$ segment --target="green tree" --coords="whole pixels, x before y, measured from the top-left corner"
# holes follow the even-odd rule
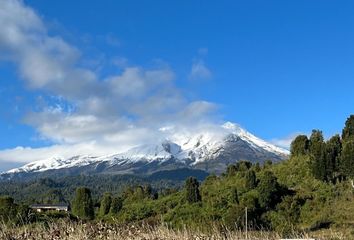
[[[254,166],[254,171],[256,172],[260,172],[261,170],[260,164],[258,161]]]
[[[248,170],[252,167],[252,163],[249,161],[247,161],[243,160],[238,162],[237,161],[236,166],[238,170],[243,172]]]
[[[91,192],[90,189],[84,187],[80,187],[76,189],[76,194],[74,199],[72,203],[72,208],[73,214],[77,216],[82,219],[88,220],[92,220],[94,217],[94,209],[92,200],[91,196]]]
[[[258,206],[258,195],[257,191],[253,190],[247,192],[243,194],[240,200],[240,203],[238,204],[231,205],[230,207],[224,215],[223,217],[226,225],[227,226],[232,229],[241,229],[245,227],[245,217],[246,209],[247,207],[247,212],[248,218],[247,225],[250,229],[252,227],[256,228],[257,226],[257,222],[259,221]]]
[[[285,235],[293,234],[296,227],[300,220],[301,208],[305,201],[297,196],[286,196],[281,200],[283,201],[276,206],[276,211],[268,212],[267,217],[270,222],[272,227],[276,232],[281,233]]]
[[[354,115],[350,115],[350,117],[348,117],[345,123],[345,126],[342,131],[342,137],[343,141],[348,141],[346,140],[353,139],[354,137]]]
[[[353,179],[354,177],[354,140],[348,140],[350,141],[345,141],[343,144],[343,148],[341,153],[340,166],[342,174],[347,177]]]
[[[272,166],[273,164],[272,160],[268,160],[270,159],[266,160],[265,160],[263,164],[263,167],[264,169]]]
[[[256,188],[257,186],[257,180],[255,172],[252,170],[250,170],[246,172],[245,179],[245,185],[246,189],[250,190]]]
[[[229,208],[224,216],[224,222],[227,227],[233,230],[238,230],[241,228],[243,229],[245,226],[245,208],[242,206],[238,205],[234,205]]]
[[[231,190],[230,198],[230,202],[233,204],[238,204],[239,202],[238,192],[236,188],[234,187],[232,187]]]
[[[342,150],[340,160],[340,171],[343,176],[353,179],[354,177],[354,170],[353,172],[354,166],[354,115],[350,115],[347,119],[345,123],[345,127],[343,128],[342,135]]]
[[[143,189],[144,191],[145,197],[147,197],[154,200],[158,198],[158,193],[155,191],[154,190],[150,184],[146,184]]]
[[[144,189],[142,186],[138,186],[135,188],[134,195],[134,199],[137,200],[142,200],[146,197]]]
[[[309,150],[312,167],[312,172],[315,178],[316,178],[323,181],[327,180],[327,168],[325,156],[325,147],[326,147],[323,136],[322,131],[318,130],[313,130],[310,139],[309,146]]]
[[[280,186],[274,174],[270,171],[265,171],[263,175],[261,177],[257,189],[259,193],[259,201],[260,207],[266,210],[273,209],[278,202],[280,201],[281,197]]]
[[[226,175],[230,177],[231,176],[235,176],[238,170],[236,165],[232,164],[230,164],[229,166],[228,164],[226,171]]]
[[[326,151],[325,155],[326,163],[326,168],[327,174],[326,172],[327,177],[326,177],[328,181],[333,181],[338,177],[339,173],[339,157],[342,150],[342,145],[341,140],[339,135],[335,135],[330,139],[326,142]]]
[[[112,198],[112,200],[111,205],[109,213],[113,215],[114,215],[118,214],[121,210],[123,206],[123,202],[122,198],[118,197],[116,197]]]
[[[147,185],[144,185],[143,191],[144,189],[144,194],[147,196],[152,196],[153,194],[153,190],[150,184],[145,184]]]
[[[105,193],[102,198],[101,202],[100,203],[100,207],[99,212],[100,216],[103,216],[109,213],[111,206],[112,201],[112,197],[111,193]]]
[[[292,156],[306,155],[308,152],[309,144],[309,140],[307,136],[305,135],[299,135],[293,140],[291,144],[290,151]]]
[[[188,202],[189,203],[193,203],[201,201],[201,196],[199,190],[199,183],[197,179],[193,177],[189,177],[186,181],[185,185],[186,193],[186,199]]]

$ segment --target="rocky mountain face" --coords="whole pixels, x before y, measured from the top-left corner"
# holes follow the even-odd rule
[[[288,151],[275,146],[260,139],[233,123],[227,122],[216,129],[190,134],[175,133],[169,138],[154,144],[141,145],[128,150],[129,151],[107,156],[76,156],[66,159],[56,158],[29,163],[22,167],[14,169],[0,175],[2,179],[17,178],[25,178],[37,176],[44,177],[83,174],[148,174],[160,171],[171,170],[183,168],[198,169],[217,174],[225,170],[226,166],[241,160],[245,160],[262,163],[266,160],[279,161],[287,157]]]

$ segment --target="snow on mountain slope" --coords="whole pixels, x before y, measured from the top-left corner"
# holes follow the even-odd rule
[[[180,146],[172,142],[168,141],[164,141],[159,144],[148,144],[135,147],[123,153],[117,154],[109,157],[114,159],[113,163],[120,164],[122,160],[127,161],[131,163],[142,161],[150,162],[155,161],[163,161],[168,160],[173,157],[178,155],[182,151]]]
[[[223,145],[223,140],[226,134],[220,134],[220,132],[205,132],[189,136],[182,135],[180,134],[173,136],[173,138],[177,144],[181,146],[182,151],[176,156],[179,159],[190,158],[196,162],[203,161],[209,154],[213,152],[212,150],[218,148]]]
[[[259,147],[270,152],[276,153],[279,154],[288,155],[289,151],[276,146],[265,141],[257,137],[243,129],[239,126],[236,124],[230,122],[226,122],[226,123],[222,125],[223,128],[229,130],[234,134],[239,136],[242,139],[246,141],[255,147]]]
[[[243,140],[250,144],[252,147],[264,150],[278,155],[285,156],[289,154],[287,150],[280,148],[265,141],[259,138],[248,132],[242,128],[238,125],[230,122],[227,122],[215,129],[212,128],[206,131],[204,128],[202,132],[196,134],[196,133],[191,134],[189,133],[184,134],[180,132],[171,136],[173,141],[181,146],[182,152],[176,157],[181,158],[187,158],[193,156],[195,163],[201,162],[208,158],[212,157],[216,157],[220,150],[225,144],[225,142],[233,138],[238,137]]]
[[[8,171],[7,173],[34,172],[43,172],[49,170],[86,166],[92,164],[106,163],[111,166],[116,165],[121,165],[132,164],[142,162],[148,163],[157,162],[162,163],[172,159],[179,162],[183,162],[187,159],[191,160],[191,166],[200,163],[206,160],[215,159],[221,154],[229,142],[234,142],[240,139],[248,144],[248,146],[256,151],[268,152],[275,155],[283,157],[289,154],[287,150],[277,147],[263,140],[258,138],[245,130],[238,125],[230,122],[227,122],[220,126],[215,125],[192,132],[188,131],[180,131],[170,128],[163,129],[167,132],[168,139],[154,144],[146,144],[135,147],[124,152],[113,155],[103,156],[77,156],[67,159],[56,158],[34,162],[19,168]]]
[[[101,157],[83,156],[74,156],[74,157],[67,159],[54,158],[52,159],[38,161],[27,164],[22,167],[13,169],[7,172],[8,173],[29,172],[41,172],[49,170],[56,169],[75,167],[83,166],[88,165],[92,163],[100,161],[104,158]]]

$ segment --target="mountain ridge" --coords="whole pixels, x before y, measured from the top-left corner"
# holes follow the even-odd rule
[[[78,169],[74,172],[80,172],[79,168],[86,169],[92,169],[88,172],[116,173],[127,172],[131,173],[142,172],[155,172],[159,170],[167,170],[184,167],[206,170],[210,172],[219,172],[225,169],[227,165],[239,160],[248,160],[254,162],[261,162],[268,160],[278,161],[287,157],[288,151],[267,142],[246,131],[238,125],[227,121],[216,130],[205,130],[196,134],[182,134],[178,132],[160,142],[153,144],[145,144],[134,147],[124,152],[106,156],[100,156],[80,155],[65,159],[53,157],[52,159],[38,161],[29,163],[19,168],[13,169],[1,174],[4,175],[13,175],[27,173],[38,173],[50,171],[57,171],[65,169]]]

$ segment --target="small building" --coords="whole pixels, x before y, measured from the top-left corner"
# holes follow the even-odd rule
[[[68,212],[69,210],[69,205],[67,204],[32,204],[34,205],[30,205],[30,208],[38,212],[53,211],[61,211]]]

